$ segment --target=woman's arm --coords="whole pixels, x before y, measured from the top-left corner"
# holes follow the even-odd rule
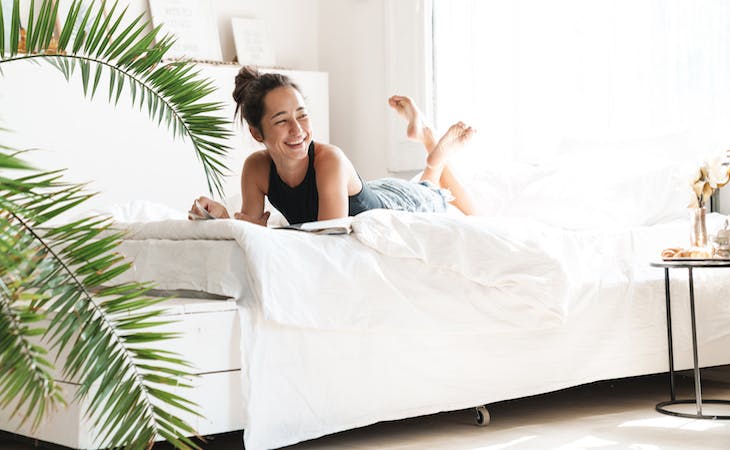
[[[264,211],[264,203],[267,187],[268,189],[268,179],[270,167],[270,159],[265,151],[260,151],[249,155],[246,159],[242,170],[241,181],[242,204],[241,211],[234,214],[234,218],[244,220],[264,226],[266,227],[269,213]]]
[[[226,208],[223,204],[205,196],[201,196],[195,200],[190,209],[188,217],[191,221],[195,219],[195,215],[200,216],[205,216],[206,214],[200,210],[202,208],[209,214],[216,218],[225,219],[230,218]]]
[[[353,176],[357,177],[351,164],[342,151],[332,145],[318,144],[321,146],[315,156],[314,164],[317,176],[317,188],[319,201],[318,208],[318,220],[324,220],[347,217],[349,213],[348,192],[348,184]]]

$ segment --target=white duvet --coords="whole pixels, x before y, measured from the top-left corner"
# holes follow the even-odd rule
[[[232,220],[195,222],[171,221],[129,225],[131,239],[234,239],[242,251],[244,267],[229,267],[247,280],[246,296],[241,299],[246,448],[252,450],[278,447],[327,434],[380,421],[467,407],[489,402],[549,391],[601,379],[666,370],[664,315],[655,313],[663,307],[662,271],[648,266],[664,247],[683,244],[687,224],[570,232],[528,220],[424,215],[375,210],[354,217],[352,235],[322,236],[295,231],[275,230]],[[715,330],[713,342],[725,342],[729,333]],[[709,217],[709,228],[717,227],[720,217]]]
[[[559,232],[533,222],[440,215],[403,213],[376,209],[354,217],[352,235],[324,236],[295,231],[270,229],[234,220],[200,221],[166,221],[128,225],[131,239],[234,239],[243,251],[246,267],[228,269],[246,271],[250,292],[267,319],[280,324],[321,329],[357,329],[436,330],[454,332],[498,318],[494,326],[550,327],[560,323],[567,291],[566,272],[559,249],[553,245]],[[427,278],[419,278],[425,268],[430,272]]]

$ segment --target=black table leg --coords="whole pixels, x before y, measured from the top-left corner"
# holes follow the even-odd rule
[[[668,342],[669,373],[670,389],[670,397],[672,401],[676,400],[675,376],[674,372],[673,353],[672,323],[671,318],[671,306],[670,287],[669,268],[664,268],[665,276],[665,284],[666,318]]]
[[[688,267],[689,275],[689,290],[691,314],[692,340],[693,349],[694,367],[695,395],[696,398],[697,414],[701,416],[702,412],[701,384],[698,360],[698,356],[696,328],[695,307],[693,281],[693,269]]]

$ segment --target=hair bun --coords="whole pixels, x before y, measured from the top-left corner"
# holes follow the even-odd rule
[[[253,66],[243,66],[239,71],[235,78],[235,87],[232,95],[235,102],[239,104],[243,102],[245,92],[252,83],[258,79],[261,75],[257,68]]]
[[[264,99],[268,92],[280,87],[290,87],[301,93],[299,87],[289,78],[285,75],[277,73],[260,73],[256,67],[252,66],[242,66],[235,78],[235,87],[232,94],[233,98],[236,103],[236,109],[234,114],[234,118],[239,117],[249,125],[261,131],[261,121],[265,108]]]

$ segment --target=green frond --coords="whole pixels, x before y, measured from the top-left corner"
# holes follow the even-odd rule
[[[0,7],[0,30],[2,30],[2,32],[0,32],[0,55],[4,55],[6,42],[5,41],[5,28],[6,30],[5,23],[6,21],[4,15],[3,9],[4,8]]]
[[[27,44],[31,43],[35,37],[35,29],[34,24],[31,20],[28,24],[26,32],[26,43],[28,50],[33,47]],[[30,18],[35,16],[34,11],[34,4],[35,4],[34,0],[31,0],[30,5],[30,9],[29,14]]]
[[[62,371],[65,378],[80,383],[77,398],[89,396],[89,416],[98,427],[103,446],[123,446],[130,449],[144,449],[158,436],[167,436],[189,448],[198,448],[187,436],[194,433],[188,424],[169,420],[181,412],[196,414],[196,404],[167,390],[189,386],[189,365],[175,354],[155,349],[160,342],[178,337],[175,333],[156,331],[155,327],[168,323],[154,307],[161,299],[145,297],[149,284],[130,283],[114,286],[112,281],[130,266],[114,251],[122,235],[109,229],[111,220],[99,217],[88,217],[57,226],[47,225],[50,219],[88,198],[81,186],[63,182],[60,171],[31,173],[16,178],[0,177],[0,408],[12,408],[13,416],[37,426],[46,411],[64,401],[52,375],[52,366],[46,348],[56,355],[68,348]],[[5,170],[28,167],[12,155],[0,151],[0,166]]]
[[[20,32],[21,28],[20,23],[20,9],[19,0],[14,0],[13,5],[11,24],[10,45],[10,52],[11,56],[17,54],[19,44],[20,40]]]
[[[11,416],[20,417],[20,425],[32,418],[32,427],[37,427],[46,412],[46,407],[56,404],[63,404],[60,387],[56,383],[50,370],[52,366],[46,358],[47,350],[33,343],[33,339],[42,334],[44,329],[35,325],[44,319],[44,315],[27,305],[29,298],[39,294],[27,295],[17,288],[26,283],[36,263],[29,255],[29,249],[8,248],[8,237],[19,234],[18,230],[3,213],[0,217],[0,234],[3,238],[3,253],[0,274],[0,350],[0,408],[6,409],[14,404]]]
[[[167,391],[165,387],[186,387],[190,365],[174,354],[152,347],[175,334],[156,332],[154,327],[167,323],[153,307],[161,300],[144,297],[151,285],[132,283],[119,286],[106,286],[130,266],[113,252],[120,236],[108,232],[109,221],[103,218],[86,218],[56,227],[47,226],[50,220],[84,202],[90,195],[81,186],[63,183],[61,171],[36,172],[0,143],[0,169],[29,171],[15,178],[0,172],[0,370],[0,407],[12,406],[23,420],[31,420],[36,426],[45,410],[64,401],[50,374],[52,366],[45,350],[69,352],[62,369],[65,376],[80,383],[79,395],[90,395],[88,414],[99,427],[102,443],[133,449],[146,448],[156,436],[162,436],[180,448],[198,448],[187,436],[195,431],[176,417],[174,410],[195,412],[194,404]],[[4,63],[22,61],[46,61],[70,81],[78,67],[84,95],[93,97],[107,71],[109,100],[117,103],[127,86],[132,105],[146,110],[150,118],[168,127],[174,136],[190,141],[206,175],[210,192],[222,194],[221,176],[227,171],[222,156],[230,149],[222,142],[230,136],[230,122],[214,115],[223,105],[204,101],[213,90],[211,82],[202,79],[192,62],[181,61],[165,64],[161,62],[175,41],[172,36],[159,36],[159,27],[147,33],[148,22],[141,15],[122,28],[128,6],[120,11],[116,1],[104,16],[105,3],[96,3],[82,13],[80,1],[72,2],[56,43],[53,38],[59,4],[50,0],[42,0],[38,9],[33,1],[26,25],[25,53],[20,53],[20,0],[14,0],[10,18],[0,13],[0,76]],[[9,29],[9,42],[4,34]]]
[[[0,152],[0,168],[7,169],[20,169],[29,170],[33,167],[21,160],[12,155],[8,155]]]
[[[173,136],[189,140],[204,169],[210,194],[223,195],[222,177],[229,172],[222,159],[213,155],[225,155],[231,149],[223,142],[232,135],[230,121],[211,114],[222,110],[223,104],[203,101],[214,89],[212,83],[201,78],[193,63],[188,61],[161,63],[174,41],[171,35],[159,36],[160,26],[148,32],[149,22],[142,13],[125,26],[121,28],[128,6],[120,11],[116,0],[105,15],[106,1],[96,2],[82,13],[81,1],[75,0],[71,5],[60,32],[57,48],[50,48],[53,27],[57,17],[58,5],[51,0],[42,0],[38,14],[29,16],[27,23],[27,54],[17,54],[17,35],[6,45],[0,32],[0,69],[4,63],[23,60],[31,61],[36,60],[45,61],[58,70],[69,81],[78,65],[84,95],[91,97],[95,95],[103,73],[108,70],[108,98],[114,105],[120,101],[126,85],[130,93],[131,104],[146,110],[150,119],[169,128]],[[14,9],[13,18],[18,30],[11,23],[11,31],[16,34],[19,29],[19,11]],[[5,26],[0,15],[0,29]],[[4,45],[10,52],[2,51]]]

